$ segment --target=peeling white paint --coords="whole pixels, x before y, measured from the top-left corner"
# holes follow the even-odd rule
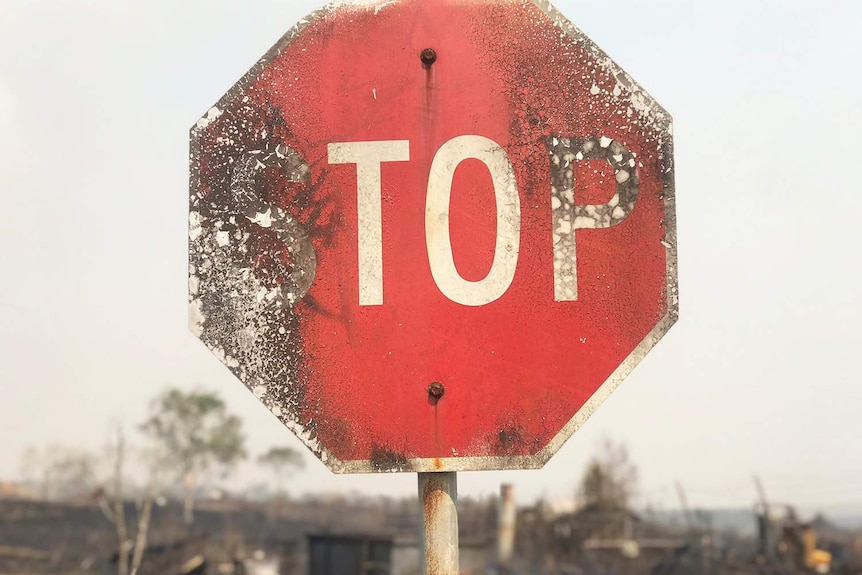
[[[268,208],[262,212],[258,212],[250,219],[255,223],[261,226],[261,227],[268,228],[272,226],[272,208]]]
[[[379,14],[381,10],[385,9],[386,7],[391,6],[397,3],[396,0],[390,0],[377,5],[374,9],[374,14],[375,16]]]
[[[203,129],[207,128],[210,124],[216,120],[222,115],[223,111],[219,108],[217,106],[213,106],[205,115],[197,121],[196,126],[199,129]]]
[[[200,224],[200,214],[194,210],[189,213],[189,237],[191,241],[196,241],[202,232]]]
[[[189,327],[193,334],[199,337],[203,334],[204,328],[205,317],[203,314],[201,304],[202,302],[198,299],[193,299],[189,305]]]

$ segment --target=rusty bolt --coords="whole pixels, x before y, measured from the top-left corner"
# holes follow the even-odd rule
[[[437,60],[437,55],[435,50],[431,48],[427,48],[422,51],[420,56],[421,60],[424,65],[429,66],[433,64]]]
[[[443,396],[445,392],[445,388],[443,384],[439,382],[432,382],[428,387],[427,391],[430,397],[435,400],[439,400]]]

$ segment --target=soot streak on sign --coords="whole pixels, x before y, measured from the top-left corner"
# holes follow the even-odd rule
[[[380,472],[399,472],[408,470],[408,458],[402,453],[397,452],[381,445],[374,445],[371,450],[370,457],[371,464],[375,471]]]
[[[298,305],[314,313],[325,313],[306,294],[313,281],[317,266],[315,243],[323,247],[330,243],[333,226],[326,201],[318,197],[319,181],[311,182],[311,168],[298,152],[279,110],[244,97],[236,106],[223,110],[214,107],[192,130],[192,174],[189,221],[189,318],[191,329],[277,417],[294,430],[315,450],[316,421],[312,413],[304,413],[307,374],[304,365]]]

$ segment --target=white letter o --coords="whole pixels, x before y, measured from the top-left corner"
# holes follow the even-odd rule
[[[440,291],[452,301],[468,306],[482,306],[497,300],[506,292],[514,279],[519,253],[520,227],[520,204],[515,173],[506,153],[496,142],[484,137],[473,135],[464,135],[449,140],[436,153],[430,170],[426,201],[425,219],[427,248],[432,275]],[[490,271],[484,279],[477,281],[469,281],[462,278],[455,267],[449,229],[449,212],[452,182],[456,168],[464,159],[476,159],[484,163],[489,170],[493,183],[496,204],[497,226],[494,258]]]

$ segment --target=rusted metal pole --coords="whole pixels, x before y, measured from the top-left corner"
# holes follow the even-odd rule
[[[502,484],[500,491],[500,500],[498,514],[497,537],[497,557],[498,565],[509,568],[513,555],[516,524],[516,508],[512,485],[508,484]]]
[[[423,532],[422,537],[422,574],[427,575],[459,575],[459,565],[458,523],[456,506],[457,496],[457,474],[453,472],[441,472],[437,473],[418,473],[419,497],[422,503]]]

